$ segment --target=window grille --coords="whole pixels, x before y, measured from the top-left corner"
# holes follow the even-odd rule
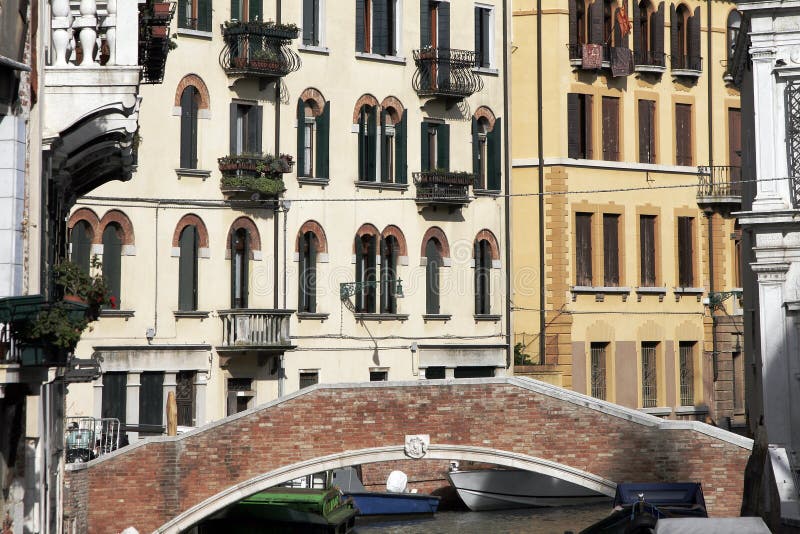
[[[785,90],[786,108],[786,130],[787,156],[789,169],[790,191],[792,205],[796,208],[800,207],[800,81],[793,81],[787,83]]]
[[[657,382],[656,359],[656,353],[657,343],[653,342],[644,342],[641,347],[642,367],[642,392],[643,408],[655,407],[657,404]]]
[[[679,348],[680,370],[680,401],[682,406],[694,406],[694,398],[694,342],[680,342]]]
[[[318,383],[319,379],[317,370],[312,372],[301,372],[299,379],[299,388],[301,389],[312,386]]]
[[[195,389],[194,385],[195,377],[195,372],[191,371],[182,371],[177,373],[176,380],[176,401],[178,416],[178,426],[195,426],[194,414],[195,412]]]
[[[607,343],[591,343],[591,396],[602,400],[606,400],[606,351]]]
[[[228,391],[252,391],[252,378],[228,378]]]

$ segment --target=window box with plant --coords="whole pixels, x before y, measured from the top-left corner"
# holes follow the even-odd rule
[[[272,21],[255,21],[243,22],[234,20],[225,22],[223,36],[226,46],[220,58],[220,63],[229,75],[248,75],[264,77],[281,77],[298,69],[301,64],[300,58],[289,46],[292,40],[298,37],[299,29],[295,24],[279,24]]]
[[[263,197],[272,198],[280,196],[285,189],[282,175],[291,172],[294,164],[292,156],[283,153],[277,157],[269,154],[243,154],[226,156],[218,158],[219,168],[222,174],[221,187],[222,192],[228,196],[235,196],[241,193],[251,194],[256,193]]]

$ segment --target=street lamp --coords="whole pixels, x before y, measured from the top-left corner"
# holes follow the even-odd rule
[[[367,287],[377,287],[382,281],[373,280],[375,281],[350,282],[340,283],[340,299],[345,300]],[[400,298],[404,297],[402,285],[402,280],[398,278],[394,282],[390,281],[389,283],[396,283],[395,287],[394,296]]]

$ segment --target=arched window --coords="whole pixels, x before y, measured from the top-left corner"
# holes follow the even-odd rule
[[[325,101],[318,91],[308,88],[298,100],[297,107],[297,159],[298,177],[319,178],[329,178],[329,142],[330,120],[330,103]]]
[[[385,236],[381,241],[381,313],[387,313],[392,314],[397,313],[397,298],[396,294],[397,274],[397,267],[399,252],[399,245],[395,236]]]
[[[197,228],[193,225],[188,225],[181,232],[179,240],[180,257],[179,258],[179,299],[178,308],[182,311],[193,311],[197,309],[197,301],[198,293],[197,289],[198,247],[198,235]]]
[[[235,309],[247,308],[248,304],[249,271],[250,241],[250,237],[248,231],[244,228],[239,228],[232,233],[230,242],[231,250],[231,307]]]
[[[432,238],[427,241],[425,250],[426,258],[426,314],[436,315],[440,313],[440,268],[442,264],[441,245],[436,239]]]
[[[358,175],[359,181],[377,181],[377,162],[378,106],[373,106],[365,104],[360,109],[358,123],[359,128],[358,139]]]
[[[691,70],[700,71],[702,67],[700,52],[700,10],[699,5],[695,10],[694,15],[684,3],[677,6],[671,6],[671,44],[672,68],[678,70]]]
[[[603,0],[603,43],[609,46],[618,45],[613,42],[615,25],[614,12],[615,0]]]
[[[316,313],[316,279],[317,249],[319,245],[319,240],[313,231],[307,231],[300,237],[299,248],[299,285],[298,312],[312,313]]]
[[[482,239],[475,243],[474,247],[475,269],[475,315],[491,314],[491,301],[490,280],[492,261],[492,257],[491,246],[488,240]]]
[[[407,180],[407,110],[399,109],[392,105],[388,105],[381,110],[380,118],[381,150],[380,154],[381,164],[381,174],[380,178],[382,182],[405,184]]]
[[[116,224],[108,224],[103,232],[102,238],[103,248],[102,273],[105,280],[110,290],[112,302],[107,308],[120,308],[121,278],[121,261],[122,249],[121,228]]]
[[[474,116],[472,122],[473,162],[473,172],[475,176],[474,188],[479,189],[484,189],[496,191],[501,189],[501,164],[502,160],[501,147],[501,119],[495,119],[489,110],[489,115],[493,120],[493,124],[485,114]]]
[[[81,268],[84,272],[89,273],[90,266],[91,246],[93,235],[90,225],[85,221],[81,220],[74,225],[70,234],[70,239],[71,249],[70,260]]]
[[[357,236],[355,241],[356,257],[356,272],[355,280],[357,284],[355,299],[356,312],[363,313],[375,313],[376,309],[376,289],[375,285],[377,280],[376,265],[377,247],[378,236],[371,234]]]
[[[727,21],[727,37],[728,49],[727,58],[730,63],[733,59],[733,55],[741,24],[741,14],[737,9],[730,12]]]
[[[180,168],[197,169],[197,129],[198,111],[200,96],[196,87],[189,85],[184,90],[181,96],[181,123],[180,154]]]
[[[664,43],[664,2],[659,3],[657,10],[652,0],[633,0],[633,41],[635,66],[646,66],[665,67]]]
[[[676,25],[677,41],[676,39],[677,49],[672,51],[672,54],[682,57],[687,55],[687,20],[690,15],[688,8],[683,4],[678,6],[676,11],[677,17],[675,21]]]

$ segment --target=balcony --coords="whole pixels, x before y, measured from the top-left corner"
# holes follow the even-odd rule
[[[219,352],[254,351],[263,351],[282,352],[292,348],[290,333],[290,320],[293,310],[258,309],[237,309],[233,310],[222,310],[218,312],[221,319],[223,328],[221,345],[216,348]]]
[[[229,199],[240,199],[277,198],[286,190],[282,178],[283,174],[291,172],[294,162],[292,156],[283,154],[277,157],[267,154],[260,155],[254,154],[224,156],[217,159],[222,177],[220,187],[223,194]]]
[[[645,72],[660,73],[665,71],[666,67],[666,55],[664,52],[660,52],[644,50],[634,50],[634,68],[636,72]]]
[[[268,78],[281,78],[301,67],[300,57],[288,46],[298,35],[298,28],[293,25],[282,25],[271,22],[226,22],[223,31],[225,45],[219,60],[222,67],[229,76]]]
[[[672,74],[676,76],[699,77],[702,73],[702,58],[699,56],[677,55],[671,55],[671,64]]]
[[[417,69],[413,79],[413,87],[420,97],[429,97],[458,100],[465,98],[483,89],[483,79],[473,71],[477,64],[477,59],[474,51],[438,48],[425,48],[412,51]]]
[[[142,67],[142,83],[149,84],[157,84],[162,82],[165,69],[166,59],[169,51],[173,46],[169,36],[169,28],[175,9],[175,4],[168,2],[151,2],[139,4],[140,16],[139,49],[139,62]]]
[[[416,189],[416,202],[419,207],[443,205],[454,208],[470,204],[469,186],[474,183],[475,177],[474,173],[460,172],[453,172],[438,170],[412,173]]]
[[[736,209],[741,206],[741,168],[734,166],[702,166],[697,168],[699,182],[697,196],[698,205],[728,207]]]

